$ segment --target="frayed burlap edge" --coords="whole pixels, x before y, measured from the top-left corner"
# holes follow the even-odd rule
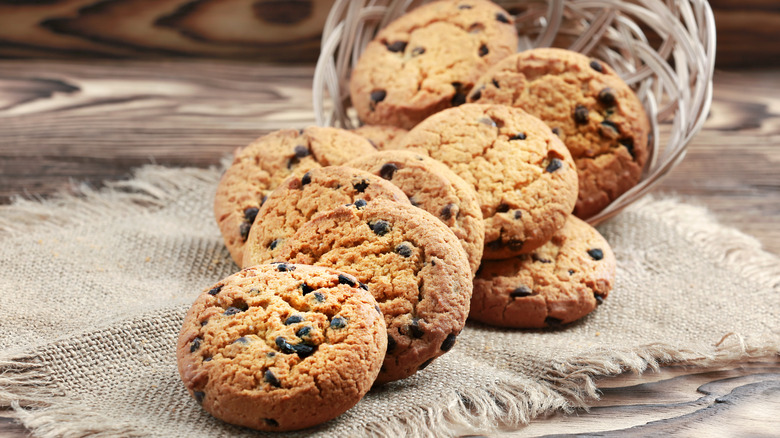
[[[639,373],[671,364],[704,367],[724,366],[734,362],[778,356],[780,352],[780,337],[776,334],[748,341],[740,334],[728,333],[717,344],[685,349],[658,343],[627,351],[606,350],[590,352],[587,358],[577,358],[549,366],[536,381],[527,381],[522,384],[498,381],[488,386],[453,392],[453,402],[446,406],[432,406],[410,410],[403,415],[366,426],[366,433],[377,437],[428,436],[434,431],[440,436],[496,429],[496,425],[520,426],[539,416],[556,411],[570,412],[578,408],[588,409],[588,401],[599,397],[595,378],[616,375],[627,371]],[[219,169],[171,168],[149,165],[136,170],[132,180],[107,183],[104,189],[96,190],[82,185],[75,195],[61,195],[46,201],[16,199],[13,204],[0,209],[0,233],[13,234],[35,230],[56,229],[97,217],[104,218],[162,207],[184,187],[201,184],[216,184]],[[133,426],[87,412],[59,388],[36,357],[26,356],[0,362],[0,406],[11,406],[20,422],[38,437],[78,436],[119,437],[145,434]],[[704,208],[682,204],[673,198],[659,199],[647,196],[630,208],[637,209],[653,204],[653,208],[643,212],[677,229],[689,240],[696,243],[718,264],[727,264],[732,270],[776,291],[780,288],[780,260],[762,250],[759,241],[738,231],[720,226]]]

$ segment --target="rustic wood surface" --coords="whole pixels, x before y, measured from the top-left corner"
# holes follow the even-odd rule
[[[71,58],[76,56],[134,58],[183,56],[214,57],[258,60],[315,61],[319,51],[319,37],[326,17],[333,0],[5,0],[0,0],[0,57],[51,57]],[[716,23],[718,45],[716,58],[719,67],[780,66],[780,3],[776,0],[710,0]],[[517,3],[510,0],[496,0],[504,5]]]
[[[100,187],[100,180],[129,178],[131,168],[151,162],[176,166],[211,166],[235,148],[268,131],[286,127],[301,127],[313,122],[310,91],[312,68],[194,60],[176,62],[124,61],[70,61],[0,60],[0,203],[8,203],[11,196],[44,197],[83,183]],[[603,396],[590,411],[541,419],[507,436],[530,436],[578,433],[616,435],[655,435],[684,432],[684,436],[778,436],[780,429],[780,359],[758,363],[738,363],[718,369],[671,367],[641,375],[625,374],[600,381]],[[720,221],[757,237],[767,250],[780,255],[780,90],[780,70],[716,72],[713,111],[702,132],[690,144],[687,157],[655,191],[677,193],[690,201],[709,207]],[[11,420],[10,412],[0,410],[0,438],[25,436],[25,430]]]

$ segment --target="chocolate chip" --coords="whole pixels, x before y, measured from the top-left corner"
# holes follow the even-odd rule
[[[283,239],[279,238],[274,240],[269,244],[269,249],[273,250],[274,249],[283,241],[281,240]]]
[[[503,246],[503,242],[499,239],[489,242],[487,242],[486,245],[489,249],[494,250],[498,250],[502,248]]]
[[[323,302],[325,301],[325,297],[323,293],[319,292],[314,292],[314,296],[316,301],[319,302]]]
[[[474,91],[472,94],[470,99],[473,101],[476,101],[480,99],[482,90],[486,87],[482,86]]]
[[[620,129],[618,125],[615,123],[611,121],[607,120],[602,120],[601,125],[610,129],[617,133],[620,133]]]
[[[330,327],[333,329],[340,329],[346,327],[347,323],[346,319],[342,318],[343,317],[336,316],[331,320]]]
[[[360,288],[364,290],[368,291],[369,289],[367,285],[359,281],[359,288]]]
[[[194,391],[193,394],[195,399],[197,403],[202,404],[203,400],[205,396],[205,392],[199,391]]]
[[[419,202],[414,198],[416,197],[412,196],[408,198],[412,206],[417,207],[419,207]]]
[[[200,325],[202,326],[200,327],[207,325],[209,320],[207,319],[202,321],[201,321]]]
[[[395,252],[402,256],[406,258],[410,257],[413,253],[413,250],[412,246],[407,243],[401,243],[395,248]]]
[[[489,53],[489,49],[488,49],[487,45],[484,44],[480,46],[479,49],[478,53],[480,57],[483,57]]]
[[[496,211],[500,213],[508,212],[510,210],[510,206],[508,204],[502,203],[497,206]]]
[[[248,235],[251,229],[252,224],[247,222],[242,222],[239,228],[239,231],[242,241],[246,241],[248,239]]]
[[[408,330],[412,337],[416,338],[420,338],[425,334],[423,329],[419,326],[419,319],[413,317],[412,322],[408,327]]]
[[[597,305],[599,305],[603,304],[604,300],[604,297],[598,294],[594,293],[594,297],[596,301]]]
[[[264,197],[263,195],[262,201],[261,199],[260,206],[261,206],[267,201],[268,197],[266,194]]]
[[[524,245],[524,241],[516,239],[510,239],[509,241],[504,244],[512,251],[520,251]]]
[[[585,106],[581,105],[576,105],[574,113],[574,119],[576,123],[581,125],[588,123],[589,115],[589,111]]]
[[[339,284],[344,284],[348,285],[352,287],[356,287],[357,283],[355,279],[351,277],[344,274],[339,274],[338,277]]]
[[[280,349],[282,353],[289,354],[293,354],[297,352],[294,348],[295,347],[282,337],[280,336],[275,339],[276,346]]]
[[[214,358],[210,357],[207,357],[203,359],[203,362],[209,362]]]
[[[533,292],[528,286],[522,285],[512,290],[514,291],[510,292],[510,297],[515,298],[527,297],[535,294]]]
[[[509,18],[504,14],[499,12],[500,13],[496,13],[496,20],[503,23],[509,24],[510,22]]]
[[[449,203],[443,207],[440,212],[440,217],[444,220],[448,220],[452,218],[453,213],[453,209],[456,208],[456,205],[452,203]]]
[[[573,275],[575,272],[575,270],[571,269],[569,269],[568,272],[569,275]]]
[[[295,156],[294,156],[289,159],[287,164],[287,168],[290,169],[294,166],[298,164],[299,164],[300,160],[299,157]]]
[[[553,327],[560,327],[562,324],[562,320],[558,318],[551,317],[547,317],[544,322],[546,326]]]
[[[522,211],[520,210],[515,210],[514,216],[514,220],[515,219],[517,220],[522,218]]]
[[[309,155],[310,153],[309,149],[305,146],[301,145],[297,145],[294,149],[295,156],[299,158],[303,158]]]
[[[430,358],[421,364],[418,368],[418,370],[422,370],[424,369],[431,364],[434,359],[435,358]]]
[[[554,128],[552,128],[552,132],[556,135],[559,136],[561,135],[561,131],[560,128],[556,127]]]
[[[550,173],[554,172],[562,167],[563,163],[560,159],[556,158],[552,158],[547,166],[545,170],[549,173]]]
[[[356,183],[353,184],[353,188],[359,193],[363,193],[367,188],[370,184],[365,180],[361,180],[360,182]]]
[[[314,291],[314,289],[306,284],[304,283],[302,283],[300,287],[301,287],[302,291],[302,295],[304,295],[304,296]]]
[[[618,140],[618,143],[622,145],[626,148],[633,159],[636,159],[634,147],[634,143],[633,138],[627,137],[629,138],[622,138]]]
[[[597,97],[602,104],[610,106],[614,104],[616,99],[615,97],[614,90],[608,87],[603,89],[599,93]]]
[[[209,294],[213,296],[216,295],[221,291],[224,286],[225,285],[218,285],[208,291],[208,295]]]
[[[362,199],[359,199],[355,201],[354,205],[357,209],[361,209],[365,207],[367,204],[367,202],[366,201]]]
[[[446,352],[448,351],[455,345],[456,341],[457,335],[453,333],[450,333],[445,339],[442,343],[440,349],[441,347],[441,350]]]
[[[298,356],[303,359],[313,354],[316,350],[316,346],[305,344],[298,344],[292,346]]]
[[[479,119],[478,122],[492,127],[497,127],[496,123],[492,118],[488,117],[483,117]]]
[[[382,312],[379,306],[377,305],[374,306],[376,311],[377,311],[381,316]]]
[[[454,106],[459,106],[465,103],[466,101],[466,96],[464,93],[460,92],[456,92],[453,96],[451,100],[451,105]]]
[[[291,265],[284,263],[277,263],[276,266],[278,271],[281,272],[290,272],[295,270],[296,266],[295,265]]]
[[[196,351],[200,348],[201,342],[202,341],[201,338],[197,337],[191,341],[191,345],[190,350],[191,353]]]
[[[228,307],[224,313],[224,315],[229,316],[231,316],[242,312],[243,310],[239,308],[230,306],[232,307]]]
[[[371,101],[375,103],[381,102],[385,99],[387,94],[385,90],[379,89],[380,90],[375,90],[371,92],[370,97]]]
[[[388,353],[390,353],[394,351],[397,345],[397,343],[393,337],[388,333],[387,352]]]
[[[470,5],[466,4],[462,4],[458,6],[458,9],[464,10],[466,9],[470,9],[473,7]]]
[[[249,223],[253,223],[254,222],[256,217],[259,210],[257,207],[249,207],[244,210],[244,215],[245,221]]]
[[[303,321],[303,317],[299,315],[293,315],[289,317],[284,321],[284,325],[289,325],[301,322]]]
[[[265,418],[264,421],[267,425],[275,427],[279,427],[279,423],[275,420],[271,418]]]
[[[401,41],[396,41],[394,42],[386,45],[387,49],[391,52],[395,53],[404,51],[407,45],[407,42]]]
[[[601,63],[595,60],[592,60],[590,63],[590,67],[594,70],[600,73],[604,73],[604,69]]]
[[[416,47],[412,50],[411,55],[412,56],[418,56],[424,54],[426,50],[424,47]]]
[[[603,251],[600,249],[594,248],[596,249],[589,249],[587,252],[589,256],[593,259],[597,261],[603,259]]]
[[[528,136],[524,133],[518,133],[509,138],[510,142],[512,140],[525,140],[527,137]]]
[[[494,78],[491,81],[492,85],[497,88],[500,88],[500,85],[498,81]]]
[[[544,264],[548,264],[553,262],[552,261],[548,259],[542,257],[535,253],[534,252],[531,256],[533,261],[535,262],[539,262]]]
[[[373,223],[369,223],[369,226],[376,235],[382,236],[388,233],[391,229],[389,222],[383,220],[379,220]]]
[[[275,387],[281,387],[281,383],[273,373],[271,370],[266,370],[264,374],[264,381],[270,384]]]
[[[311,331],[311,327],[309,326],[304,326],[296,331],[295,334],[297,337],[301,338],[308,335]]]
[[[233,343],[238,343],[245,344],[249,341],[248,340],[247,338],[242,336],[234,341]]]
[[[380,168],[379,175],[380,176],[385,179],[388,180],[392,179],[395,172],[398,168],[396,164],[392,163],[386,163]]]
[[[302,187],[310,183],[311,183],[311,177],[310,172],[308,172],[304,174],[301,180],[301,185]]]

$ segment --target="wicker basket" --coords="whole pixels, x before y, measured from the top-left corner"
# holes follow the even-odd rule
[[[687,144],[701,127],[709,111],[712,97],[712,79],[715,51],[715,27],[712,12],[706,0],[541,0],[511,1],[505,0],[497,2],[515,16],[516,24],[520,37],[520,50],[537,47],[561,47],[577,51],[606,61],[633,87],[642,101],[651,120],[652,138],[650,156],[641,181],[588,221],[594,224],[612,216],[645,194],[684,157]],[[357,121],[354,111],[349,106],[348,79],[352,68],[367,44],[380,28],[422,2],[410,0],[336,0],[324,27],[321,51],[313,80],[313,105],[318,125],[353,127]]]

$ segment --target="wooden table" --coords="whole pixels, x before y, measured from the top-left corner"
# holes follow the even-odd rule
[[[102,180],[129,178],[131,168],[151,162],[174,166],[213,166],[229,152],[269,130],[312,124],[310,85],[313,68],[210,61],[70,61],[0,60],[0,203],[9,203],[12,196],[43,197],[84,184],[99,187]],[[709,207],[720,221],[755,236],[769,253],[780,254],[780,103],[780,70],[716,72],[713,111],[702,132],[690,144],[687,157],[654,192],[676,193],[688,201]],[[756,363],[737,363],[717,369],[671,367],[641,375],[625,374],[600,381],[603,396],[589,413],[540,419],[512,436],[601,432],[648,435],[682,431],[691,436],[734,435],[780,436],[780,359]],[[0,410],[0,437],[24,437],[25,430],[10,419],[10,412]]]

